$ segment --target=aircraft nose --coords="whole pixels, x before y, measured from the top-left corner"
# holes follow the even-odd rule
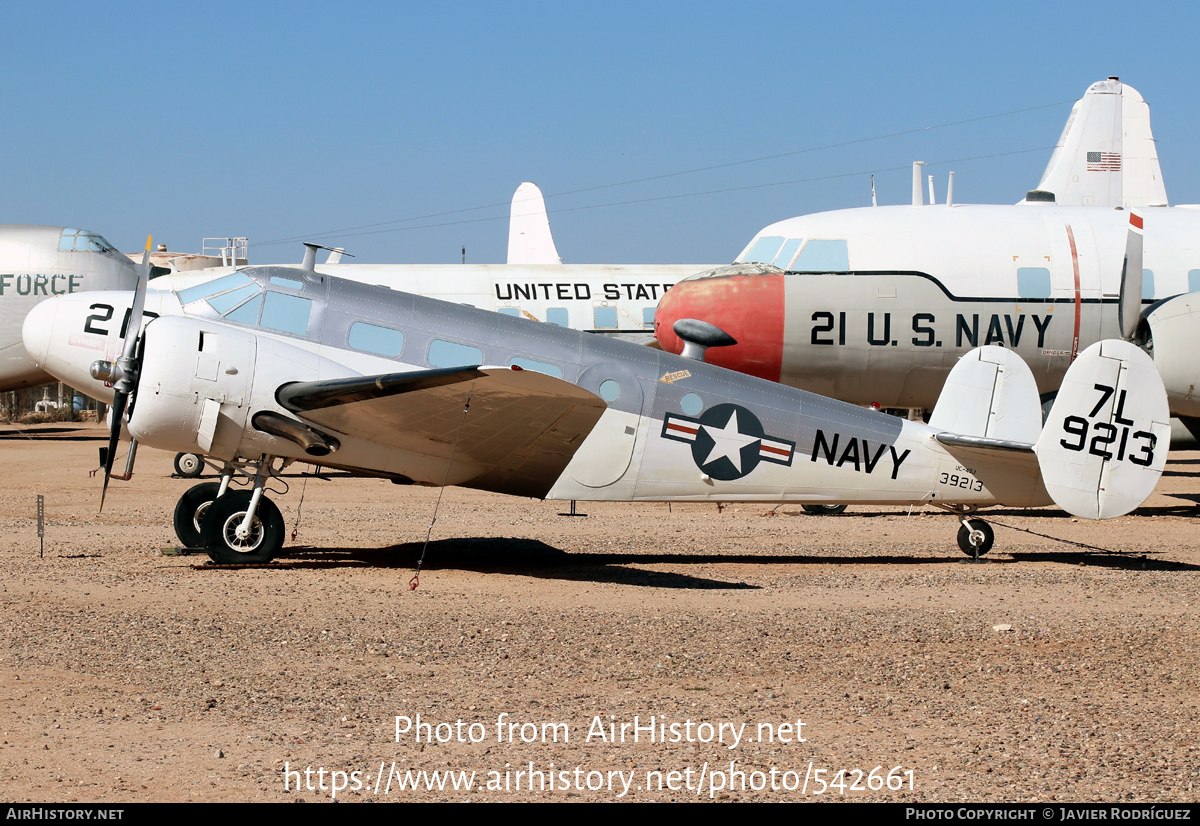
[[[29,311],[23,323],[22,336],[25,347],[31,358],[42,368],[46,367],[60,300],[55,298],[39,303]]]
[[[778,272],[734,271],[718,274],[693,276],[679,282],[662,297],[655,315],[655,337],[664,351],[680,354],[684,344],[673,331],[673,325],[678,319],[691,318],[715,324],[738,341],[736,345],[708,349],[705,360],[710,363],[773,381],[780,381],[784,330],[784,275]]]

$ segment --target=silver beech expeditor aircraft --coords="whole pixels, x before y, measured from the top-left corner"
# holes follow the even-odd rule
[[[517,495],[562,500],[928,503],[960,515],[959,546],[976,556],[992,546],[992,530],[971,513],[984,505],[1035,506],[1055,503],[1080,517],[1105,518],[1127,513],[1152,492],[1165,462],[1169,425],[1163,386],[1146,353],[1123,341],[1098,342],[1075,361],[1044,427],[1036,385],[1028,368],[1012,351],[990,346],[973,350],[956,365],[928,424],[908,421],[706,364],[705,349],[730,343],[727,334],[704,322],[680,321],[676,330],[690,345],[686,356],[289,267],[248,267],[214,281],[177,292],[147,292],[148,252],[137,291],[62,295],[33,308],[24,325],[24,341],[34,361],[69,384],[114,405],[103,490],[112,474],[116,443],[124,425],[132,439],[122,479],[131,474],[137,445],[204,454],[223,468],[221,482],[197,485],[180,497],[174,529],[185,546],[203,547],[217,563],[270,561],[283,547],[284,524],[278,508],[262,494],[269,478],[296,460],[421,485],[458,485]],[[229,489],[235,475],[250,489]]]

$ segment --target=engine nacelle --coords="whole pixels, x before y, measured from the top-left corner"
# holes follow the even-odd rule
[[[1153,309],[1146,317],[1154,360],[1167,391],[1169,408],[1173,416],[1200,417],[1200,352],[1200,293],[1188,293],[1165,301]]]
[[[317,444],[327,453],[337,445],[336,439],[298,439],[291,431],[304,432],[305,426],[298,422],[279,435],[280,426],[265,429],[255,426],[252,414],[265,410],[291,418],[274,400],[274,390],[282,383],[315,376],[337,378],[353,372],[306,349],[248,331],[193,318],[164,316],[146,325],[140,378],[133,398],[128,431],[144,445],[175,452],[203,454],[220,460],[232,460],[238,456],[263,453],[300,457],[323,454],[312,446]],[[263,387],[255,388],[256,375]]]

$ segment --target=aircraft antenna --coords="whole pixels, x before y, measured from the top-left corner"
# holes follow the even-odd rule
[[[874,177],[872,173],[871,178],[871,187],[872,207],[878,207],[877,200],[875,184]]]
[[[926,162],[916,161],[913,164],[912,193],[912,206],[923,206],[923,197],[921,175],[921,167]]]

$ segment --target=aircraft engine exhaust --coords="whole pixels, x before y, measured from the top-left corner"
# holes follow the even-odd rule
[[[310,456],[326,456],[336,451],[340,446],[338,440],[302,423],[273,412],[261,411],[252,416],[252,425],[260,431],[297,443]]]

